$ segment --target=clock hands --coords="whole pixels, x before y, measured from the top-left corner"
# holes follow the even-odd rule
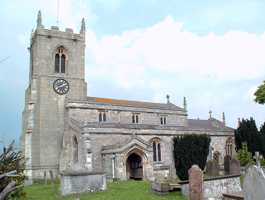
[[[53,86],[56,93],[61,94],[59,95],[66,94],[68,92],[69,88],[69,84],[66,80],[62,79],[57,79],[56,81],[55,79]]]

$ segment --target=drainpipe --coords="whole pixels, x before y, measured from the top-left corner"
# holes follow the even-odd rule
[[[116,155],[114,152],[112,155],[112,175],[113,181],[115,178],[115,163]]]

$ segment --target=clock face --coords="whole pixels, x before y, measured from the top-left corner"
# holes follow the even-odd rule
[[[56,93],[62,95],[66,94],[69,90],[69,83],[65,80],[60,78],[60,79],[55,80],[53,84],[53,88]]]

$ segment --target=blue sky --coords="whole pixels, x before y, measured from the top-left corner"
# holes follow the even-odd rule
[[[21,114],[24,104],[24,92],[28,84],[29,56],[27,49],[29,41],[31,30],[35,28],[37,11],[41,9],[45,28],[56,24],[58,14],[60,28],[71,27],[78,33],[80,26],[81,18],[85,16],[87,27],[86,72],[86,80],[88,84],[88,94],[94,96],[165,102],[165,94],[170,94],[172,103],[182,106],[183,95],[187,97],[188,105],[188,113],[190,118],[207,118],[210,108],[213,112],[213,116],[220,119],[221,113],[225,112],[228,125],[236,127],[238,117],[254,117],[259,125],[265,121],[265,107],[254,103],[252,94],[265,78],[265,16],[264,12],[265,2],[261,0],[244,1],[228,0],[219,1],[141,0],[69,0],[59,1],[59,16],[56,1],[52,0],[8,0],[2,0],[0,10],[1,37],[0,54],[0,60],[8,58],[0,64],[0,92],[1,98],[0,111],[0,136],[6,143],[12,139],[18,140],[21,130]]]

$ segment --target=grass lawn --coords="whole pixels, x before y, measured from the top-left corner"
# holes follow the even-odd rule
[[[180,192],[172,192],[167,195],[160,196],[153,194],[150,188],[150,183],[143,181],[123,181],[119,182],[109,183],[108,186],[107,191],[94,193],[87,193],[80,196],[80,200],[174,200],[185,200],[185,198],[181,196]],[[58,200],[62,199],[69,200],[75,200],[75,196],[61,197],[59,190],[59,184],[52,185],[52,184],[45,185],[41,184],[36,184],[31,186],[25,187],[25,191],[27,194],[27,200]]]

